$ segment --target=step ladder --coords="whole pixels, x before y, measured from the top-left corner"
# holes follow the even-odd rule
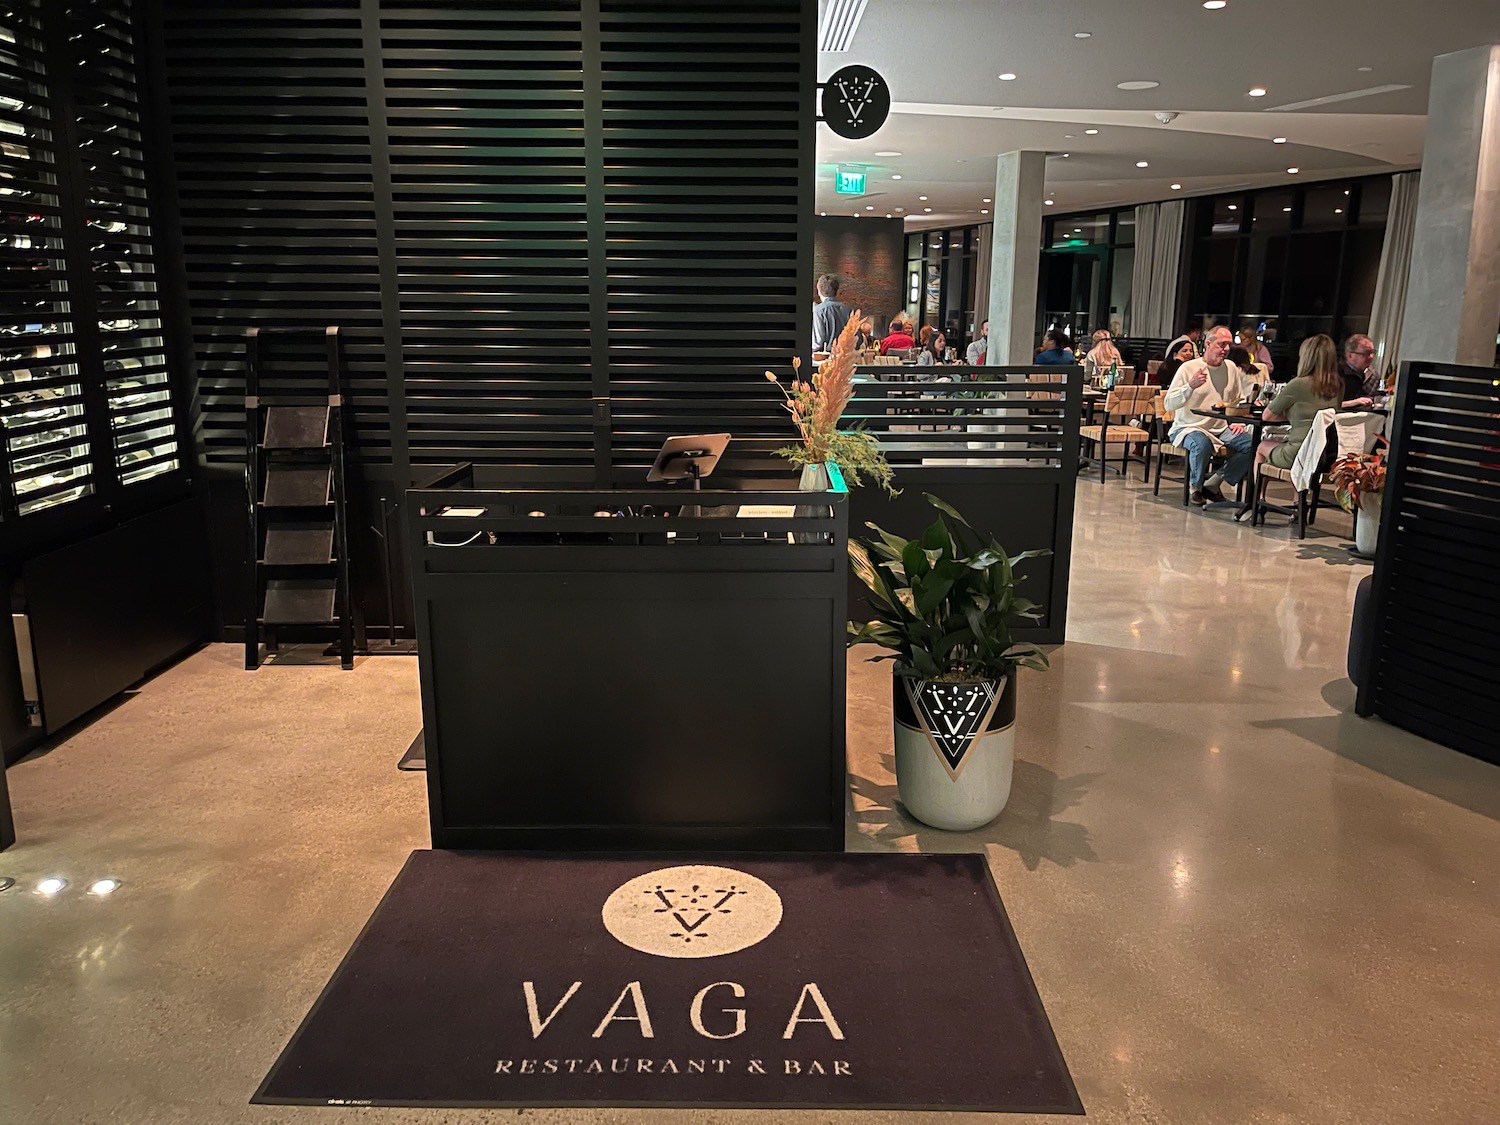
[[[258,668],[262,639],[271,653],[279,649],[277,627],[334,626],[342,668],[352,670],[356,648],[365,649],[365,626],[352,594],[344,406],[342,341],[337,325],[324,328],[249,328],[246,335],[246,476],[249,526],[250,595],[245,620],[245,668]],[[296,339],[321,335],[325,341],[326,381],[278,379],[274,394],[262,394],[267,378],[267,337]]]

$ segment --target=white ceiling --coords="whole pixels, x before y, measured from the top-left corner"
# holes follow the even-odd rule
[[[1048,210],[1062,212],[1248,187],[1393,171],[1420,165],[1431,61],[1436,55],[1500,41],[1500,3],[1495,0],[1364,0],[1232,0],[1215,12],[1192,0],[871,0],[847,53],[819,53],[819,80],[851,62],[872,66],[890,82],[894,103],[887,125],[866,141],[846,141],[820,126],[817,207],[830,214],[903,217],[912,227],[988,220],[984,198],[993,196],[996,154],[1020,148],[1048,151]],[[838,163],[859,164],[870,173],[865,198],[835,195],[832,172]],[[1157,88],[1129,93],[1116,87],[1125,81],[1156,81]],[[1180,114],[1168,125],[1155,120],[1157,110]],[[1365,95],[1359,92],[1392,86],[1406,88]],[[1333,97],[1318,106],[1279,109]],[[1265,97],[1249,97],[1251,87],[1265,88]],[[875,157],[891,149],[901,157]]]

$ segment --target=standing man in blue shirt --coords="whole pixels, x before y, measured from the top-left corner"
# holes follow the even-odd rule
[[[816,289],[821,301],[814,307],[812,349],[814,353],[828,352],[850,318],[852,311],[849,307],[836,299],[840,283],[837,275],[827,274],[817,278]]]

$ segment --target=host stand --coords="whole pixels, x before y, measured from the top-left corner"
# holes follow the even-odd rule
[[[658,457],[651,480],[640,488],[508,490],[456,486],[411,490],[406,505],[417,629],[432,841],[436,847],[532,850],[842,850],[844,834],[845,658],[847,494],[795,492],[783,466],[764,466],[769,477],[705,484],[729,436],[673,438]],[[769,478],[785,486],[749,491]]]

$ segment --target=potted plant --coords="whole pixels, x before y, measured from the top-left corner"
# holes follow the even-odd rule
[[[934,827],[955,830],[975,829],[994,819],[1006,805],[1011,790],[1018,668],[1047,669],[1048,656],[1034,644],[1013,642],[1011,633],[1017,622],[1039,618],[1038,606],[1016,594],[1015,563],[1049,553],[1033,550],[1012,557],[992,538],[985,544],[958,512],[934,496],[923,494],[939,515],[919,539],[906,540],[869,524],[878,538],[848,544],[852,568],[871,593],[875,614],[867,624],[848,623],[849,646],[870,642],[890,651],[872,660],[894,660],[893,699],[897,780],[902,799],[912,816]]]
[[[778,387],[802,441],[775,452],[803,468],[798,489],[805,491],[827,491],[831,486],[826,464],[835,463],[849,484],[860,487],[867,476],[895,496],[891,483],[892,471],[876,438],[856,428],[841,430],[838,424],[853,393],[860,337],[871,325],[855,310],[833,344],[827,359],[820,365],[810,381],[799,381],[801,358],[793,357],[794,378],[788,389],[768,370],[764,376]]]
[[[1361,555],[1373,556],[1376,550],[1381,512],[1381,504],[1386,472],[1384,461],[1378,454],[1350,453],[1337,458],[1329,471],[1328,480],[1335,487],[1337,500],[1345,510],[1355,514],[1355,551]]]

